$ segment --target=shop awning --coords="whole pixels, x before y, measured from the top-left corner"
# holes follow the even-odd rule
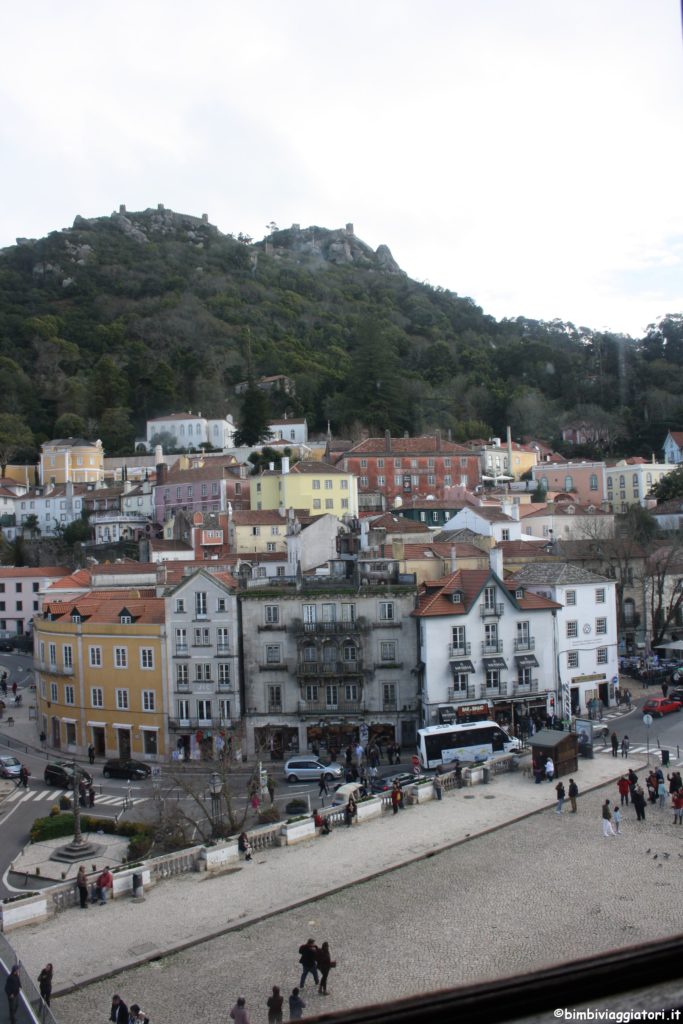
[[[454,673],[474,673],[475,669],[471,660],[465,659],[451,661],[451,668]]]
[[[507,670],[507,665],[505,659],[501,657],[486,657],[482,659],[484,664],[485,670]]]
[[[538,667],[539,664],[534,654],[525,654],[515,656],[515,660],[518,668],[525,668]]]

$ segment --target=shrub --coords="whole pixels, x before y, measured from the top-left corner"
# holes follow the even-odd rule
[[[259,824],[269,824],[277,822],[281,820],[281,815],[276,806],[271,806],[266,808],[265,808],[259,813],[258,820]]]
[[[287,803],[285,810],[288,815],[296,815],[308,811],[308,802],[300,798],[294,798]]]
[[[129,837],[129,844],[127,852],[127,860],[137,859],[146,855],[151,847],[152,839],[152,832],[149,826],[139,822],[120,822],[118,826],[113,819],[106,818],[102,819],[87,815],[81,815],[81,827],[84,832],[101,832]],[[74,813],[54,813],[54,807],[49,817],[36,819],[30,829],[30,839],[31,843],[72,835],[74,830]]]

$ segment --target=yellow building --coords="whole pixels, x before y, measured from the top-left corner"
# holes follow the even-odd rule
[[[83,757],[91,743],[98,757],[129,757],[153,761],[167,754],[167,712],[164,693],[165,653],[164,601],[137,590],[122,590],[116,593],[112,591],[90,591],[70,601],[45,601],[43,615],[34,617],[34,653],[37,687],[36,691],[39,722],[49,749]]]
[[[40,484],[46,486],[69,482],[78,483],[90,483],[102,481],[104,477],[104,454],[101,441],[90,442],[82,438],[62,438],[45,442],[41,447],[39,470]]]
[[[281,509],[308,509],[311,516],[319,516],[328,513],[340,518],[346,515],[356,516],[358,512],[358,500],[357,479],[355,475],[338,467],[316,461],[301,461],[290,467],[288,458],[283,457],[281,469],[265,471],[251,483],[250,498],[252,510]]]
[[[229,517],[229,544],[231,553],[246,554],[273,552],[280,552],[286,555],[287,545],[288,523],[303,515],[305,523],[311,522],[307,510],[269,509],[242,511],[234,511]]]
[[[653,487],[674,468],[671,464],[658,464],[638,458],[632,458],[606,463],[606,497],[613,511],[617,513],[625,513],[630,506],[639,504],[646,507],[648,495]]]

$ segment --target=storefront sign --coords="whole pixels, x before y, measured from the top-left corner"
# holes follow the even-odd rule
[[[490,709],[487,703],[482,704],[463,706],[456,708],[456,718],[460,721],[471,721],[484,720],[488,718],[490,714]]]
[[[539,664],[534,654],[517,655],[515,658],[516,663],[519,668],[524,668],[539,667]]]

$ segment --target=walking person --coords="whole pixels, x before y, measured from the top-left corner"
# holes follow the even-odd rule
[[[39,989],[41,997],[47,1006],[50,1007],[50,1002],[52,990],[53,971],[53,967],[52,963],[48,963],[41,971],[38,978]]]
[[[350,795],[347,802],[345,810],[345,823],[347,827],[351,827],[353,820],[357,813],[357,805],[354,797]]]
[[[557,801],[556,814],[561,815],[563,811],[563,806],[566,795],[565,790],[563,783],[559,781],[555,788],[557,795]]]
[[[336,967],[336,961],[332,961],[329,947],[329,943],[324,941],[319,950],[317,956],[317,961],[320,971],[320,983],[318,989],[322,995],[327,995],[327,979],[331,968]]]
[[[113,889],[114,877],[108,865],[97,880],[96,886],[96,890],[99,900],[99,905],[105,905],[109,894],[110,897],[113,893]]]
[[[553,781],[555,768],[554,767],[554,763],[550,755],[545,762],[544,770],[546,779],[549,783]]]
[[[129,1020],[129,1012],[128,1007],[117,993],[112,996],[112,1002],[109,1020],[115,1023],[113,1024],[128,1024]]]
[[[329,790],[325,771],[320,774],[319,787],[319,791],[318,795],[321,801],[321,805],[324,806],[324,798],[329,795]]]
[[[307,975],[311,973],[313,977],[315,984],[318,985],[319,981],[317,965],[317,957],[318,949],[313,938],[309,938],[305,944],[299,947],[300,958],[299,962],[302,966],[302,971],[299,986],[300,990],[304,988]]]
[[[235,1024],[251,1024],[249,1015],[246,1006],[246,1001],[244,997],[240,995],[230,1012],[230,1016],[235,1022]]]
[[[271,807],[274,803],[275,793],[276,783],[272,775],[270,773],[267,775],[266,786],[269,796]]]
[[[30,775],[30,771],[26,765],[22,764],[20,770],[20,785],[27,789],[28,789]]]
[[[612,757],[617,758],[618,756],[619,744],[619,740],[617,735],[614,730],[611,735]]]
[[[608,745],[608,741],[610,736],[609,729],[606,725],[602,730],[603,746],[606,749]]]
[[[612,837],[616,835],[612,826],[612,813],[610,807],[610,801],[606,799],[602,806],[602,816],[603,836],[607,838]]]
[[[19,972],[20,969],[19,964],[14,964],[6,980],[5,989],[8,1004],[9,1020],[9,1024],[16,1024],[20,992],[22,987]]]
[[[289,1020],[297,1020],[302,1019],[303,1014],[306,1004],[301,997],[299,988],[295,987],[292,991],[288,1001],[289,1005]]]
[[[621,742],[621,755],[623,759],[628,758],[629,749],[630,745],[630,741],[628,735],[625,735]]]
[[[571,806],[571,813],[577,813],[577,800],[579,793],[578,787],[574,780],[569,778],[568,794]]]
[[[619,805],[615,805],[613,811],[613,820],[615,832],[619,836],[621,833],[620,829],[621,817],[621,810]]]
[[[443,781],[441,777],[441,766],[439,766],[434,777],[433,781],[434,791],[436,795],[437,800],[441,802],[443,795]]]
[[[638,782],[638,776],[633,769],[629,769],[628,778],[631,796],[632,796]]]
[[[88,747],[88,757],[90,765],[94,765],[95,759],[95,746],[91,743]]]
[[[282,1024],[283,1018],[283,1012],[284,998],[281,994],[278,986],[273,986],[271,996],[267,999],[268,1017],[268,1024]]]
[[[658,781],[657,793],[659,804],[659,809],[665,809],[668,793],[666,785],[663,779]]]
[[[391,795],[392,811],[395,816],[398,812],[402,797],[401,788],[398,780],[395,780],[392,786]]]
[[[78,870],[76,881],[76,886],[78,890],[80,902],[80,909],[88,909],[88,880],[85,866],[81,865]]]
[[[674,811],[673,823],[680,825],[683,821],[683,790],[679,790],[674,793],[672,797],[673,813]]]

